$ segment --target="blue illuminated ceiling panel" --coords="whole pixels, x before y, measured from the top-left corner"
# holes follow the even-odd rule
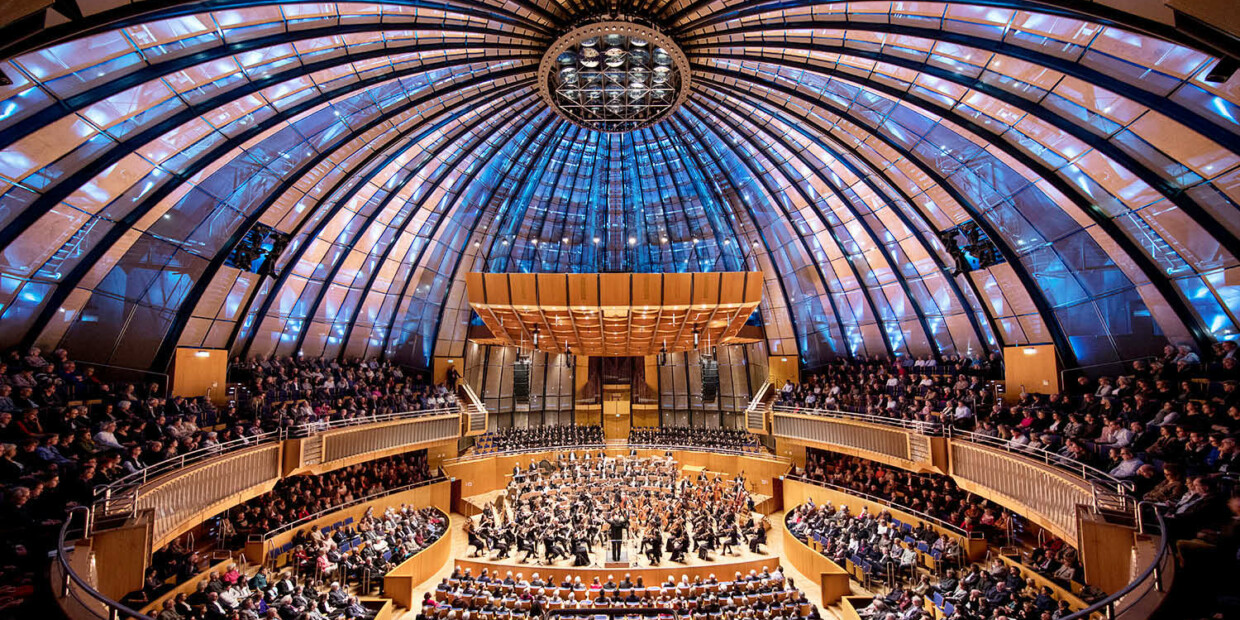
[[[668,116],[630,131],[599,131],[547,102],[576,84],[546,57],[567,34],[609,16],[546,0],[287,4],[221,0],[209,6],[170,1],[151,11],[136,4],[20,38],[6,48],[0,70],[13,84],[0,87],[0,345],[68,346],[80,360],[164,367],[177,345],[230,348],[239,355],[384,355],[425,366],[434,355],[461,355],[469,316],[463,281],[469,271],[537,273],[763,271],[765,288],[758,314],[774,354],[799,356],[809,365],[839,355],[952,356],[1032,343],[1055,343],[1069,364],[1103,363],[1155,353],[1168,341],[1198,344],[1235,336],[1240,317],[1240,77],[1218,85],[1205,79],[1218,58],[1184,43],[1168,28],[1124,16],[1040,11],[1023,3],[887,3],[661,0],[624,5],[622,11],[676,54],[678,97]],[[652,97],[655,43],[648,64],[616,60],[625,88],[599,92],[626,113]],[[574,54],[599,44],[598,78],[609,85],[606,45],[573,35]],[[648,53],[627,35],[625,53]]]

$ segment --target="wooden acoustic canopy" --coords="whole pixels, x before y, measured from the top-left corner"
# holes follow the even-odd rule
[[[479,342],[533,348],[533,331],[539,330],[538,350],[562,354],[568,346],[573,354],[592,356],[642,356],[658,354],[665,345],[668,353],[694,349],[693,331],[698,328],[700,346],[736,344],[742,327],[761,301],[763,280],[760,272],[726,272],[718,273],[667,273],[536,274],[468,273],[466,279],[469,302],[493,336]]]

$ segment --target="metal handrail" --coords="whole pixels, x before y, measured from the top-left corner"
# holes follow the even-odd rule
[[[59,533],[56,550],[56,557],[62,571],[63,580],[60,598],[72,596],[89,611],[88,603],[79,598],[74,592],[74,584],[95,602],[103,606],[108,612],[106,617],[110,620],[118,620],[122,617],[130,618],[134,620],[154,620],[151,618],[103,595],[81,578],[72,567],[68,559],[65,543],[70,525],[76,513],[82,516],[84,532],[90,532],[90,509],[85,506],[78,506],[71,509]]]
[[[434,478],[382,491],[354,499],[348,502],[330,507],[293,522],[285,524],[261,534],[253,533],[246,537],[248,542],[264,542],[273,537],[290,530],[298,528],[327,514],[335,512],[373,500],[432,484],[446,481],[447,477],[440,468]]]
[[[281,440],[286,437],[285,431],[281,429],[241,438],[207,447],[200,448],[154,464],[118,479],[106,485],[95,487],[93,493],[96,502],[108,499],[124,490],[140,486],[148,481],[165,473],[176,470],[221,454],[266,443],[270,441]]]
[[[307,437],[318,433],[336,429],[389,421],[411,419],[456,413],[460,412],[459,402],[449,407],[421,410],[364,415],[355,417],[319,422],[302,423],[296,427],[297,437]]]
[[[289,438],[288,429],[278,429],[194,450],[155,464],[94,489],[94,502],[104,501],[124,491],[139,486],[160,475],[224,453]],[[299,425],[293,437],[307,437],[322,432],[342,428],[403,419],[413,419],[458,412],[457,407],[390,413]]]
[[[750,413],[758,409],[763,405],[763,401],[766,397],[768,391],[772,390],[774,386],[769,381],[763,383],[755,393],[745,411],[746,414]]]
[[[851,496],[874,502],[889,508],[895,509],[915,516],[968,539],[983,539],[984,535],[978,531],[967,531],[938,518],[916,510],[910,507],[886,499],[849,489],[845,487],[824,481],[815,480],[801,475],[789,474],[783,477],[836,490]]]
[[[908,430],[924,435],[945,436],[1001,449],[1007,452],[1031,457],[1053,466],[1079,474],[1086,481],[1103,483],[1114,487],[1118,493],[1133,489],[1132,483],[1119,480],[1106,472],[1085,464],[1075,461],[1055,452],[1039,448],[1015,448],[1007,445],[1006,441],[977,433],[960,430],[948,425],[889,417],[818,408],[777,406],[772,406],[772,411],[780,413],[790,413],[813,416],[860,421]]]
[[[1131,492],[1135,487],[1132,482],[1120,480],[1104,471],[1064,456],[1056,452],[1041,448],[1015,447],[1010,446],[1007,441],[973,432],[960,430],[948,427],[946,431],[947,436],[954,439],[958,438],[967,441],[1003,450],[1010,453],[1029,457],[1055,467],[1080,474],[1081,478],[1089,482],[1105,484],[1113,487],[1117,493]]]
[[[771,405],[771,411],[777,413],[787,413],[820,417],[853,420],[912,430],[920,434],[937,436],[942,434],[941,430],[944,426],[940,423],[928,422],[868,414],[816,407],[791,406],[783,405]]]
[[[1154,510],[1159,529],[1159,545],[1153,561],[1142,572],[1138,577],[1116,592],[1100,600],[1081,610],[1066,616],[1061,620],[1087,620],[1095,614],[1101,613],[1107,619],[1115,618],[1132,607],[1136,603],[1129,604],[1123,609],[1117,610],[1116,605],[1136,589],[1152,579],[1153,583],[1153,588],[1159,592],[1163,592],[1165,587],[1163,580],[1163,563],[1169,556],[1170,547],[1166,530],[1165,520],[1160,511]]]

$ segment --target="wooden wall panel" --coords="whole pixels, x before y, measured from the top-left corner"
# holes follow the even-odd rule
[[[632,298],[631,302],[633,306],[660,306],[663,302],[663,274],[632,274]]]
[[[1045,393],[1058,393],[1061,388],[1059,384],[1059,363],[1053,344],[1005,347],[1003,357],[1004,361],[1006,389],[1005,398],[1009,400],[1016,400],[1022,391]]]
[[[537,283],[539,296],[543,307],[568,307],[568,279],[566,274],[537,274]]]
[[[510,296],[510,304],[517,306],[530,306],[535,307],[539,305],[539,293],[536,282],[537,278],[535,274],[521,273],[516,273],[508,275]]]
[[[384,595],[391,598],[394,605],[415,611],[414,590],[418,585],[434,576],[451,558],[451,534],[455,520],[449,516],[449,530],[439,539],[425,549],[406,560],[385,575],[383,585]]]
[[[508,279],[505,274],[498,274],[488,273],[484,274],[485,292],[485,297],[488,303],[493,304],[509,304],[511,300],[508,285]]]
[[[599,304],[604,307],[626,307],[630,305],[631,295],[631,275],[626,273],[604,273],[598,275]]]
[[[800,383],[799,360],[797,356],[778,356],[772,355],[768,357],[769,379],[775,389],[782,387],[786,380],[790,380],[794,383]]]
[[[227,370],[229,359],[229,352],[224,349],[205,349],[178,347],[175,353],[171,376],[171,394],[189,398],[210,396],[213,403],[222,404],[227,401]]]
[[[468,272],[466,275],[466,281],[467,297],[470,303],[485,303],[486,299],[486,295],[484,285],[484,274],[479,272]]]
[[[153,549],[152,518],[132,519],[123,526],[98,532],[93,536],[92,545],[96,564],[100,569],[96,571],[97,590],[114,600],[119,600],[125,595],[143,586],[148,560]]]
[[[685,273],[664,274],[664,299],[663,303],[665,307],[682,309],[688,307],[692,301],[691,294],[693,286],[693,274]]]
[[[458,357],[436,356],[433,360],[432,379],[434,383],[439,384],[447,380],[447,369],[453,366],[460,375],[458,379],[458,385],[464,383],[465,367],[466,369],[464,357]]]

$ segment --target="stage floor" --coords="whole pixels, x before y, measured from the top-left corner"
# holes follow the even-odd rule
[[[526,552],[513,550],[507,559],[494,559],[498,552],[492,551],[477,557],[471,557],[475,549],[469,548],[465,555],[453,555],[455,559],[475,562],[517,572],[516,566],[528,576],[531,570],[546,569],[568,569],[580,571],[584,581],[587,574],[593,577],[598,570],[622,571],[627,568],[638,569],[654,568],[674,572],[679,568],[719,567],[722,572],[715,573],[722,580],[726,574],[730,578],[736,570],[727,568],[733,564],[744,564],[746,572],[756,561],[769,560],[770,569],[778,564],[778,557],[769,552],[769,544],[763,544],[764,553],[751,553],[746,543],[736,546],[730,555],[714,552],[710,553],[711,560],[700,559],[695,551],[686,554],[684,562],[671,562],[668,553],[664,552],[662,560],[658,565],[652,565],[647,557],[638,553],[640,542],[632,537],[624,543],[629,566],[606,566],[607,549],[602,545],[593,545],[590,554],[591,564],[574,568],[572,557],[557,559],[549,564],[542,561],[541,554],[523,562]],[[464,499],[469,503],[479,507],[492,503],[506,491],[500,490]],[[756,521],[763,517],[758,513],[751,513]],[[755,496],[756,503],[763,496]],[[768,531],[768,541],[773,537]],[[694,570],[690,576],[700,571]]]
[[[781,566],[786,576],[818,606],[823,618],[827,620],[842,620],[841,609],[837,606],[821,607],[821,588],[816,579],[809,578],[785,563],[778,561],[783,554],[782,535],[768,535],[768,544],[764,546],[767,553],[761,556],[754,555],[750,561],[768,562],[772,570],[776,564]],[[460,514],[452,513],[451,546],[452,560],[433,577],[415,588],[413,600],[420,601],[425,593],[434,591],[437,585],[450,574],[460,561],[477,561],[468,557],[471,551],[463,527],[467,518]],[[504,571],[525,572],[527,578],[534,572],[540,572],[545,578],[549,570],[577,574],[572,567],[542,567],[532,564],[494,563]],[[688,565],[667,562],[667,558],[658,568],[678,577]],[[717,575],[738,563],[731,561],[717,562],[701,562],[698,566],[706,568],[715,567]],[[393,616],[394,620],[415,620],[420,609],[397,610]],[[855,582],[851,582],[852,595],[870,594]],[[778,524],[782,522],[783,511],[770,514],[771,523]],[[623,575],[624,569],[612,569],[617,578]],[[606,569],[595,569],[606,574]]]

